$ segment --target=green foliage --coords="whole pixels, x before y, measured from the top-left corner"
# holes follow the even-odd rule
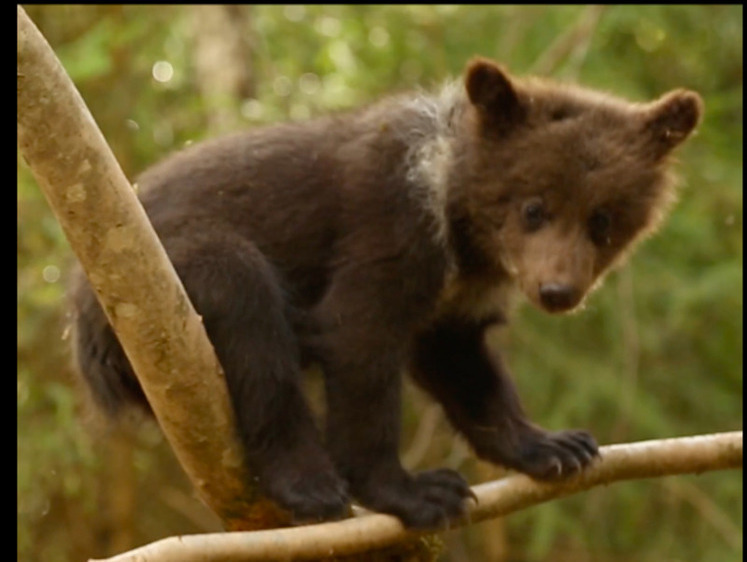
[[[266,5],[244,9],[256,97],[237,101],[236,129],[287,119],[301,119],[370,102],[385,93],[419,86],[430,87],[459,72],[474,53],[498,58],[516,73],[543,72],[645,101],[675,87],[689,87],[702,93],[707,109],[699,134],[680,151],[681,200],[659,234],[644,243],[629,264],[611,276],[582,313],[555,319],[525,307],[508,332],[498,334],[533,418],[548,427],[587,426],[604,443],[704,433],[741,428],[742,403],[742,6],[432,6]],[[19,158],[17,202],[18,360],[18,560],[71,560],[104,554],[111,531],[99,515],[108,501],[111,470],[101,445],[82,426],[83,401],[72,383],[65,338],[64,280],[72,262],[67,242],[23,163]],[[209,107],[200,95],[194,66],[191,8],[174,6],[29,6],[26,11],[41,29],[71,75],[129,177],[170,152],[208,135]],[[520,561],[568,560],[721,561],[742,558],[741,473],[731,472],[615,485],[518,513],[506,521],[510,559]],[[184,495],[189,489],[162,443],[144,429],[133,454],[139,494],[131,546],[171,534],[212,529],[213,521]],[[466,471],[474,482],[484,474],[481,467],[463,454],[441,422],[422,465],[448,464]],[[449,536],[448,560],[499,559],[490,552],[484,525]],[[407,436],[415,433],[423,398],[410,392],[405,419]],[[161,83],[153,78],[154,64],[167,61],[174,77]]]

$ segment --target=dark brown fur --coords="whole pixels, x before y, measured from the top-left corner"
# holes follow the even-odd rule
[[[574,309],[633,242],[654,228],[672,199],[666,156],[694,129],[701,112],[700,98],[692,92],[675,91],[650,104],[633,104],[594,92],[543,81],[514,79],[489,60],[477,59],[467,67],[464,88],[447,90],[439,97],[397,97],[352,114],[266,128],[195,145],[148,170],[139,181],[143,203],[205,326],[224,367],[248,461],[265,492],[301,520],[336,517],[343,513],[350,493],[370,508],[395,514],[412,527],[433,527],[461,514],[469,489],[459,473],[443,469],[408,475],[399,462],[400,372],[404,366],[443,406],[450,420],[483,458],[543,479],[578,472],[598,454],[594,439],[584,431],[547,432],[527,420],[513,384],[497,355],[486,348],[483,335],[488,326],[505,321],[507,292],[515,284],[536,305],[552,313]],[[76,344],[81,370],[102,405],[115,414],[127,400],[147,405],[129,365],[85,281],[74,295],[78,314]],[[298,385],[301,367],[318,362],[325,374],[327,401],[325,439],[316,428]]]

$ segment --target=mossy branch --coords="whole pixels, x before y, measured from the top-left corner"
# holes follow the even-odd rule
[[[466,519],[455,523],[455,527],[509,514],[537,504],[583,491],[593,487],[619,481],[738,468],[743,464],[743,435],[742,431],[641,442],[601,447],[601,459],[578,476],[556,483],[540,483],[520,474],[472,487],[479,501],[472,506]],[[313,560],[353,554],[398,543],[418,535],[403,528],[400,522],[392,516],[368,513],[354,519],[305,527],[251,532],[219,533],[170,537],[99,562],[216,562],[266,560]]]

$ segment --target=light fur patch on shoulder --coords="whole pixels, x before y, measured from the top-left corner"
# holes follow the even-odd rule
[[[453,150],[455,139],[457,117],[464,104],[465,96],[462,81],[449,81],[435,94],[420,93],[404,101],[402,105],[416,113],[417,117],[414,121],[414,126],[406,132],[409,149],[405,160],[407,181],[412,184],[414,194],[419,200],[424,210],[432,219],[434,235],[440,244],[447,244],[448,224],[446,213],[448,178],[453,160]]]

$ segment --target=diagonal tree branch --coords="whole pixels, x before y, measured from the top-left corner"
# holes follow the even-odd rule
[[[224,377],[207,335],[133,190],[78,92],[43,36],[19,5],[17,12],[17,144],[61,225],[129,359],[164,432],[180,462],[204,502],[215,511],[229,528],[274,527],[282,517],[264,502],[257,502],[234,433],[234,424]]]
[[[557,483],[540,483],[520,474],[472,487],[479,501],[471,507],[468,517],[456,524],[458,526],[506,515],[534,505],[583,491],[599,485],[620,481],[737,468],[743,467],[743,435],[741,431],[725,433],[640,442],[602,447],[600,460],[579,475]],[[404,529],[396,518],[380,514],[366,514],[354,519],[299,528],[233,533],[220,533],[170,537],[100,562],[213,562],[275,560],[311,560],[351,554],[387,546],[417,535]]]

